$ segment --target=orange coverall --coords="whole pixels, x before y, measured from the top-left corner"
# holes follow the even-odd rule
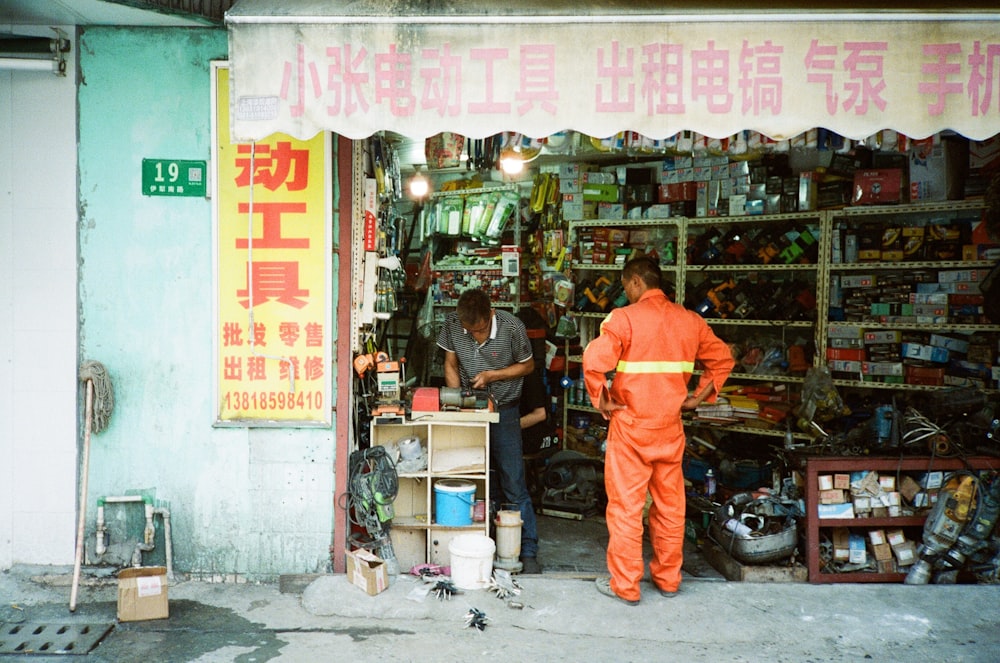
[[[676,591],[680,585],[686,504],[682,465],[685,440],[680,407],[688,395],[687,386],[697,359],[705,370],[694,393],[700,393],[710,383],[714,386],[713,401],[735,364],[730,349],[698,314],[668,300],[661,289],[649,289],[634,304],[612,311],[602,323],[601,334],[587,345],[583,357],[585,383],[592,403],[598,408],[602,391],[608,396],[606,374],[615,371],[609,397],[626,407],[611,414],[605,456],[605,482],[608,499],[606,518],[610,538],[607,553],[612,589],[624,600],[640,599],[639,583],[643,575],[642,516],[648,489],[653,501],[649,514],[650,537],[654,553],[650,566],[652,580],[663,590]]]

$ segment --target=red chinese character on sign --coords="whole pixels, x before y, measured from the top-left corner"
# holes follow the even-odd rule
[[[304,149],[292,149],[290,141],[279,141],[273,148],[267,143],[247,144],[237,145],[237,155],[254,155],[254,184],[261,184],[266,188],[273,191],[284,185],[288,191],[304,190],[308,186],[309,170],[309,151]],[[249,156],[236,156],[235,166],[241,170],[235,179],[236,185],[242,187],[250,186],[251,182],[250,164],[251,160]],[[293,177],[289,180],[289,173],[293,173]]]
[[[320,347],[323,343],[323,325],[316,323],[306,323],[306,347]]]
[[[756,116],[768,109],[775,114],[781,113],[782,99],[782,85],[780,55],[784,49],[780,46],[774,46],[770,40],[766,40],[763,45],[750,47],[748,41],[744,39],[739,62],[740,75],[738,84],[741,90],[741,112],[745,114],[750,111]]]
[[[948,82],[949,77],[961,75],[961,62],[948,62],[949,56],[961,56],[961,45],[957,43],[947,44],[923,44],[923,54],[935,58],[933,62],[925,62],[921,67],[921,72],[932,76],[934,80],[930,82],[919,82],[918,91],[922,94],[928,94],[934,96],[934,101],[927,106],[929,115],[934,116],[943,114],[946,103],[945,99],[948,94],[961,94],[963,90],[962,82]]]
[[[308,73],[308,81],[311,85],[314,98],[318,98],[322,93],[322,87],[316,63],[305,64],[305,50],[303,45],[299,44],[296,48],[296,63],[285,62],[283,66],[283,76],[279,96],[287,101],[290,97],[289,89],[294,81],[296,85],[296,101],[289,104],[290,114],[294,117],[300,117],[305,112],[305,98],[307,83],[307,71]]]
[[[302,308],[308,303],[304,298],[309,297],[309,290],[299,288],[299,264],[295,262],[253,262],[250,287],[243,289],[237,289],[236,297],[242,298],[239,303],[245,308],[250,308],[250,288],[252,286],[253,302],[255,307],[268,301],[273,300],[297,308]]]
[[[976,40],[973,46],[973,51],[968,57],[968,63],[971,69],[968,86],[968,93],[972,106],[971,112],[972,116],[984,115],[988,113],[993,97],[994,83],[997,82],[997,89],[1000,93],[1000,82],[998,78],[1000,74],[1000,44],[987,44],[985,54],[983,53],[981,41]],[[998,108],[1000,108],[1000,99],[998,99]]]
[[[635,86],[633,82],[626,82],[634,77],[634,51],[631,47],[624,49],[624,63],[621,62],[622,56],[619,41],[613,40],[611,46],[608,62],[605,61],[605,48],[597,48],[597,67],[598,77],[610,79],[610,90],[606,99],[602,84],[598,83],[595,89],[595,109],[599,112],[632,112],[635,107]]]
[[[518,113],[523,116],[537,101],[547,113],[554,114],[557,108],[554,102],[558,100],[558,94],[556,90],[555,59],[555,46],[551,44],[521,45],[521,57],[520,88],[515,94],[516,99],[524,102],[518,108]]]
[[[266,324],[258,322],[254,324],[253,331],[254,347],[264,347],[267,345],[266,340]]]
[[[437,61],[437,66],[420,68],[420,74],[424,82],[421,97],[421,109],[437,109],[439,116],[457,116],[461,110],[461,57],[451,54],[449,43],[444,45],[440,50],[428,48],[422,51],[422,59],[430,61]]]
[[[843,103],[843,109],[848,110],[853,107],[857,116],[867,114],[869,101],[881,111],[885,111],[886,101],[880,96],[886,85],[883,75],[883,57],[880,53],[887,51],[887,42],[844,42],[844,48],[849,52],[844,61],[844,65],[852,82],[845,82],[846,98]],[[870,51],[874,54],[864,54]]]
[[[830,115],[837,113],[838,95],[834,90],[834,77],[833,72],[836,66],[834,58],[837,54],[837,47],[833,45],[820,45],[817,39],[812,39],[804,61],[806,67],[809,72],[807,76],[807,82],[814,83],[820,83],[824,84],[827,110]]]
[[[241,358],[237,356],[228,356],[223,359],[224,367],[223,372],[225,380],[233,380],[237,381],[242,380],[243,375]]]
[[[324,374],[324,369],[323,358],[318,356],[311,356],[306,359],[305,372],[302,379],[310,380],[314,380],[322,378]]]
[[[284,202],[282,203],[258,203],[254,205],[254,213],[262,215],[262,237],[253,237],[253,245],[255,249],[305,249],[310,247],[310,241],[309,237],[298,238],[288,238],[282,237],[282,214],[304,214],[307,208],[305,203],[298,203]],[[239,249],[245,249],[249,247],[249,240],[241,238],[237,238],[234,245]],[[238,210],[239,214],[247,214],[250,209],[249,203],[238,203]]]
[[[252,381],[263,380],[267,380],[266,363],[266,358],[262,356],[249,356],[246,361],[246,378]]]
[[[369,81],[369,74],[362,69],[367,56],[367,50],[362,46],[352,56],[352,46],[349,42],[342,47],[327,47],[326,54],[331,58],[327,70],[327,89],[334,102],[327,106],[327,113],[332,116],[343,115],[348,118],[360,109],[367,112],[370,106],[364,95],[363,88]]]
[[[299,361],[297,357],[289,357],[288,359],[280,362],[279,374],[279,378],[283,380],[289,379],[291,369],[293,376],[300,376]]]
[[[729,113],[732,107],[733,95],[730,91],[729,51],[725,49],[716,49],[714,40],[709,40],[705,50],[692,50],[692,98],[696,100],[703,96],[707,98],[706,106],[710,113]]]
[[[485,64],[485,72],[483,77],[486,99],[481,102],[470,102],[468,106],[468,113],[493,113],[508,114],[511,107],[509,103],[494,100],[495,88],[495,61],[509,58],[509,51],[505,48],[475,48],[470,50],[470,58],[477,60],[483,60]]]
[[[243,346],[242,332],[243,333],[242,327],[237,323],[231,322],[223,323],[223,347],[238,346]]]
[[[683,45],[659,43],[646,45],[642,48],[644,60],[642,64],[643,78],[641,94],[647,101],[647,115],[666,114],[679,114],[685,111],[683,96]]]
[[[398,53],[396,44],[389,44],[389,52],[375,55],[375,99],[378,104],[388,99],[391,116],[400,117],[412,115],[415,110],[416,97],[412,92],[412,81],[411,58],[408,53]]]
[[[289,347],[294,347],[294,346],[300,335],[300,328],[298,322],[282,322],[279,326],[279,337],[284,344]]]

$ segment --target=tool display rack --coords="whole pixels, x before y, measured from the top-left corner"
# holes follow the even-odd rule
[[[413,472],[398,473],[398,494],[393,504],[394,516],[390,524],[390,538],[401,570],[405,572],[417,564],[427,563],[450,565],[448,544],[456,536],[466,533],[482,533],[489,536],[489,519],[459,527],[439,525],[435,520],[436,506],[434,483],[444,479],[460,479],[475,483],[475,500],[485,500],[489,494],[489,420],[449,420],[446,413],[434,413],[435,419],[428,421],[408,421],[386,424],[373,422],[371,426],[372,446],[386,446],[406,438],[417,437],[426,450],[428,462],[426,468]],[[483,464],[455,469],[437,470],[446,454],[463,451],[482,456]]]
[[[823,572],[820,557],[820,537],[837,527],[868,531],[878,529],[903,528],[907,533],[908,538],[919,542],[926,517],[926,511],[918,515],[880,518],[819,519],[817,507],[819,498],[818,476],[822,474],[847,473],[865,471],[876,471],[880,473],[926,472],[935,471],[949,472],[962,469],[995,471],[1000,469],[1000,458],[983,457],[954,458],[906,457],[810,457],[805,460],[805,497],[806,505],[805,550],[809,583],[895,583],[904,581],[906,572],[885,573],[860,571],[840,573]]]
[[[856,206],[828,212],[827,228],[831,230],[838,222],[850,227],[867,221],[886,225],[925,225],[932,220],[943,222],[964,218],[983,209],[986,204],[981,200],[886,206]],[[889,274],[919,270],[946,270],[989,269],[995,266],[995,261],[931,260],[892,262],[881,261],[833,262],[829,258],[822,264],[827,274],[825,280],[828,285],[832,275],[855,274]],[[856,327],[865,331],[888,330],[908,332],[960,333],[987,332],[1000,334],[1000,325],[987,324],[845,322],[825,323],[848,327]],[[942,389],[938,386],[871,382],[863,381],[859,375],[857,379],[835,379],[834,384],[843,387],[900,391],[932,391]],[[817,344],[817,353],[826,346],[826,328],[823,329],[823,344]],[[827,303],[830,295],[827,289],[823,302]]]
[[[512,235],[512,241],[507,243],[521,247],[521,219],[524,203],[524,197],[516,183],[498,186],[451,190],[432,193],[430,197],[431,201],[443,198],[456,196],[463,197],[485,193],[512,191],[519,195],[521,203],[514,219],[509,223],[504,235]],[[501,265],[469,265],[439,264],[431,263],[431,271],[435,274],[443,272],[471,272],[475,271],[494,272],[499,276],[502,271]],[[497,308],[508,308],[516,311],[520,308],[521,278],[519,273],[514,279],[514,291],[509,301],[493,301],[493,306]],[[456,236],[434,234],[431,238],[432,245],[437,245],[441,242],[450,242],[465,240],[476,241],[460,235]],[[455,302],[435,302],[435,308],[455,308]]]
[[[826,211],[811,211],[785,214],[700,218],[674,217],[663,219],[629,220],[601,220],[593,219],[569,222],[570,243],[575,244],[579,229],[588,227],[633,228],[665,227],[677,233],[676,265],[660,265],[664,278],[673,280],[678,300],[682,301],[690,285],[706,275],[725,273],[743,276],[761,272],[769,273],[782,272],[803,274],[817,285],[817,312],[826,310],[827,273],[820,260],[813,264],[721,264],[701,265],[687,264],[686,244],[711,227],[754,226],[794,222],[808,226],[818,233],[818,256],[829,255]],[[818,348],[823,347],[823,315],[814,321],[737,318],[707,318],[721,339],[748,329],[757,329],[785,334],[793,332],[811,334]],[[597,327],[607,313],[574,313],[580,324],[580,344],[584,347],[596,334]],[[748,382],[775,382],[801,386],[803,378],[798,376],[772,375],[734,372],[729,380]],[[785,429],[767,429],[737,425],[726,425],[725,431],[777,437],[785,437]],[[570,263],[570,272],[599,271],[619,273],[623,265],[581,263],[575,260]],[[564,408],[564,430],[568,422],[569,410],[598,414],[593,407],[568,404]],[[719,427],[715,424],[690,421],[685,425]],[[800,440],[810,439],[807,434],[796,432],[792,436]],[[582,362],[581,355],[569,356],[567,362]]]
[[[722,339],[726,340],[728,330],[758,326],[770,329],[790,330],[811,328],[816,347],[814,365],[824,365],[830,322],[825,312],[829,310],[831,275],[862,272],[887,273],[923,269],[987,269],[995,266],[992,261],[934,260],[891,262],[831,263],[832,229],[836,223],[856,224],[866,221],[927,224],[933,220],[967,217],[986,206],[981,199],[933,203],[846,207],[842,209],[755,216],[697,218],[676,217],[635,221],[589,219],[569,222],[571,244],[575,239],[575,231],[584,227],[624,228],[642,226],[669,226],[677,231],[677,265],[662,266],[665,276],[674,278],[678,298],[685,293],[693,276],[721,271],[742,272],[785,270],[802,270],[816,279],[817,317],[816,322],[771,320],[707,319]],[[819,258],[816,265],[688,265],[682,246],[709,226],[729,226],[733,224],[785,223],[795,221],[819,228]],[[866,330],[882,329],[944,333],[990,332],[1000,334],[1000,325],[985,324],[841,322],[837,325],[853,325]],[[834,379],[834,384],[853,389],[907,391],[932,391],[947,388],[939,386],[866,382],[859,375],[857,380]],[[607,313],[575,313],[580,329],[580,343],[583,347],[596,333],[597,327]],[[734,372],[730,381],[750,382],[755,381],[783,382],[792,385],[800,384],[803,379],[791,376],[758,375]],[[570,272],[594,271],[619,272],[622,266],[585,263],[570,262]],[[725,431],[782,437],[786,431],[739,426],[723,426]],[[598,412],[593,408],[567,403],[563,409],[563,425],[567,424],[569,411]],[[582,362],[582,356],[567,357],[568,362]],[[689,421],[690,426],[719,426]],[[795,439],[809,439],[806,435],[795,432]]]

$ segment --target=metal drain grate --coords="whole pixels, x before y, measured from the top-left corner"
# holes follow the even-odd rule
[[[0,625],[0,654],[57,654],[84,655],[91,651],[113,628],[114,624],[92,624],[82,623],[60,624],[36,623],[15,623],[5,622]]]

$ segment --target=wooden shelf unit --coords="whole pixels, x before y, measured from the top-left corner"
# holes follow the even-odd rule
[[[819,551],[820,545],[820,531],[840,527],[868,530],[882,528],[922,528],[927,514],[912,516],[877,518],[821,519],[817,516],[818,495],[818,476],[822,474],[847,473],[859,471],[898,472],[918,472],[939,471],[948,472],[965,469],[977,470],[1000,470],[1000,458],[988,457],[951,458],[919,456],[905,457],[810,457],[806,459],[805,493],[806,509],[806,555],[809,583],[877,582],[888,583],[902,582],[907,574],[867,572],[823,573],[820,567]]]
[[[428,465],[419,471],[398,473],[398,493],[393,505],[395,514],[390,525],[390,537],[401,571],[406,572],[415,565],[425,563],[450,565],[448,545],[455,536],[465,533],[482,533],[489,537],[489,519],[466,526],[444,526],[436,523],[436,507],[435,482],[444,479],[461,479],[475,484],[475,499],[489,500],[489,417],[496,418],[494,414],[482,415],[478,421],[458,413],[454,420],[448,419],[448,413],[434,413],[434,419],[409,421],[398,424],[371,424],[372,445],[386,446],[406,438],[417,437],[427,452]],[[475,463],[456,465],[471,457],[478,459]]]

